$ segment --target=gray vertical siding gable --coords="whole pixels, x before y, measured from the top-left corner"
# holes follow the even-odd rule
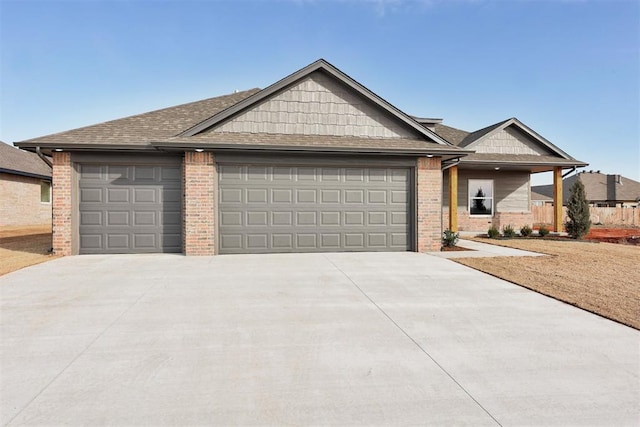
[[[398,121],[392,118],[385,112],[374,106],[359,94],[353,92],[324,73],[315,72],[293,86],[210,131],[217,132],[287,134],[345,136],[391,138],[415,138],[418,134]]]

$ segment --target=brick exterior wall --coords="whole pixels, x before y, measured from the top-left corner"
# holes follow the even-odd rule
[[[52,204],[41,202],[41,179],[11,174],[0,173],[0,226],[16,226],[51,225]]]
[[[495,220],[496,226],[499,230],[502,230],[504,226],[510,225],[518,232],[523,225],[528,225],[532,228],[534,220],[532,212],[497,212]]]
[[[468,231],[481,233],[485,232],[493,225],[501,231],[504,226],[511,225],[517,232],[524,225],[533,226],[534,222],[533,212],[497,212],[491,217],[479,217],[471,216],[468,211],[459,209],[458,212],[458,231]],[[449,228],[449,217],[448,208],[444,207],[442,211],[442,223],[443,229]]]
[[[183,167],[183,247],[185,255],[215,255],[215,205],[216,171],[213,153],[185,152]]]
[[[418,252],[438,251],[441,247],[442,219],[442,183],[441,158],[435,158],[419,157],[417,163],[417,248]]]
[[[73,250],[72,245],[72,213],[73,209],[72,202],[72,164],[69,152],[53,152],[53,188],[52,192],[53,216],[53,249],[55,254],[60,255],[71,255]]]

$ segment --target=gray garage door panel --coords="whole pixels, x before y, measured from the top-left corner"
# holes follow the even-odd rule
[[[136,253],[181,252],[182,243],[181,230],[181,207],[182,179],[180,166],[136,165],[102,165],[80,164],[78,169],[79,175],[79,248],[80,254],[103,253]]]
[[[411,177],[409,168],[255,166],[223,164],[219,167],[219,253],[317,252],[330,251],[405,251],[411,249],[410,232],[410,199]]]

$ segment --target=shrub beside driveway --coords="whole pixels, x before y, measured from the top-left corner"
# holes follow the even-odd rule
[[[477,241],[553,255],[549,257],[510,257],[488,258],[466,258],[454,260],[460,263],[541,293],[640,330],[640,270],[637,265],[640,258],[640,247],[636,246],[607,243],[583,242],[570,240],[560,241],[534,239],[494,240],[485,238],[473,238]]]

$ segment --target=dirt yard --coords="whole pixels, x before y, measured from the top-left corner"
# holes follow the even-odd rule
[[[40,263],[56,258],[55,256],[48,254],[51,247],[51,226],[32,226],[28,227],[0,227],[0,276],[28,266]]]
[[[534,239],[497,240],[477,237],[472,240],[547,254],[551,257],[512,257],[455,259],[460,263],[504,279],[635,328],[640,330],[640,247],[631,245],[575,241],[567,239],[562,241]]]

